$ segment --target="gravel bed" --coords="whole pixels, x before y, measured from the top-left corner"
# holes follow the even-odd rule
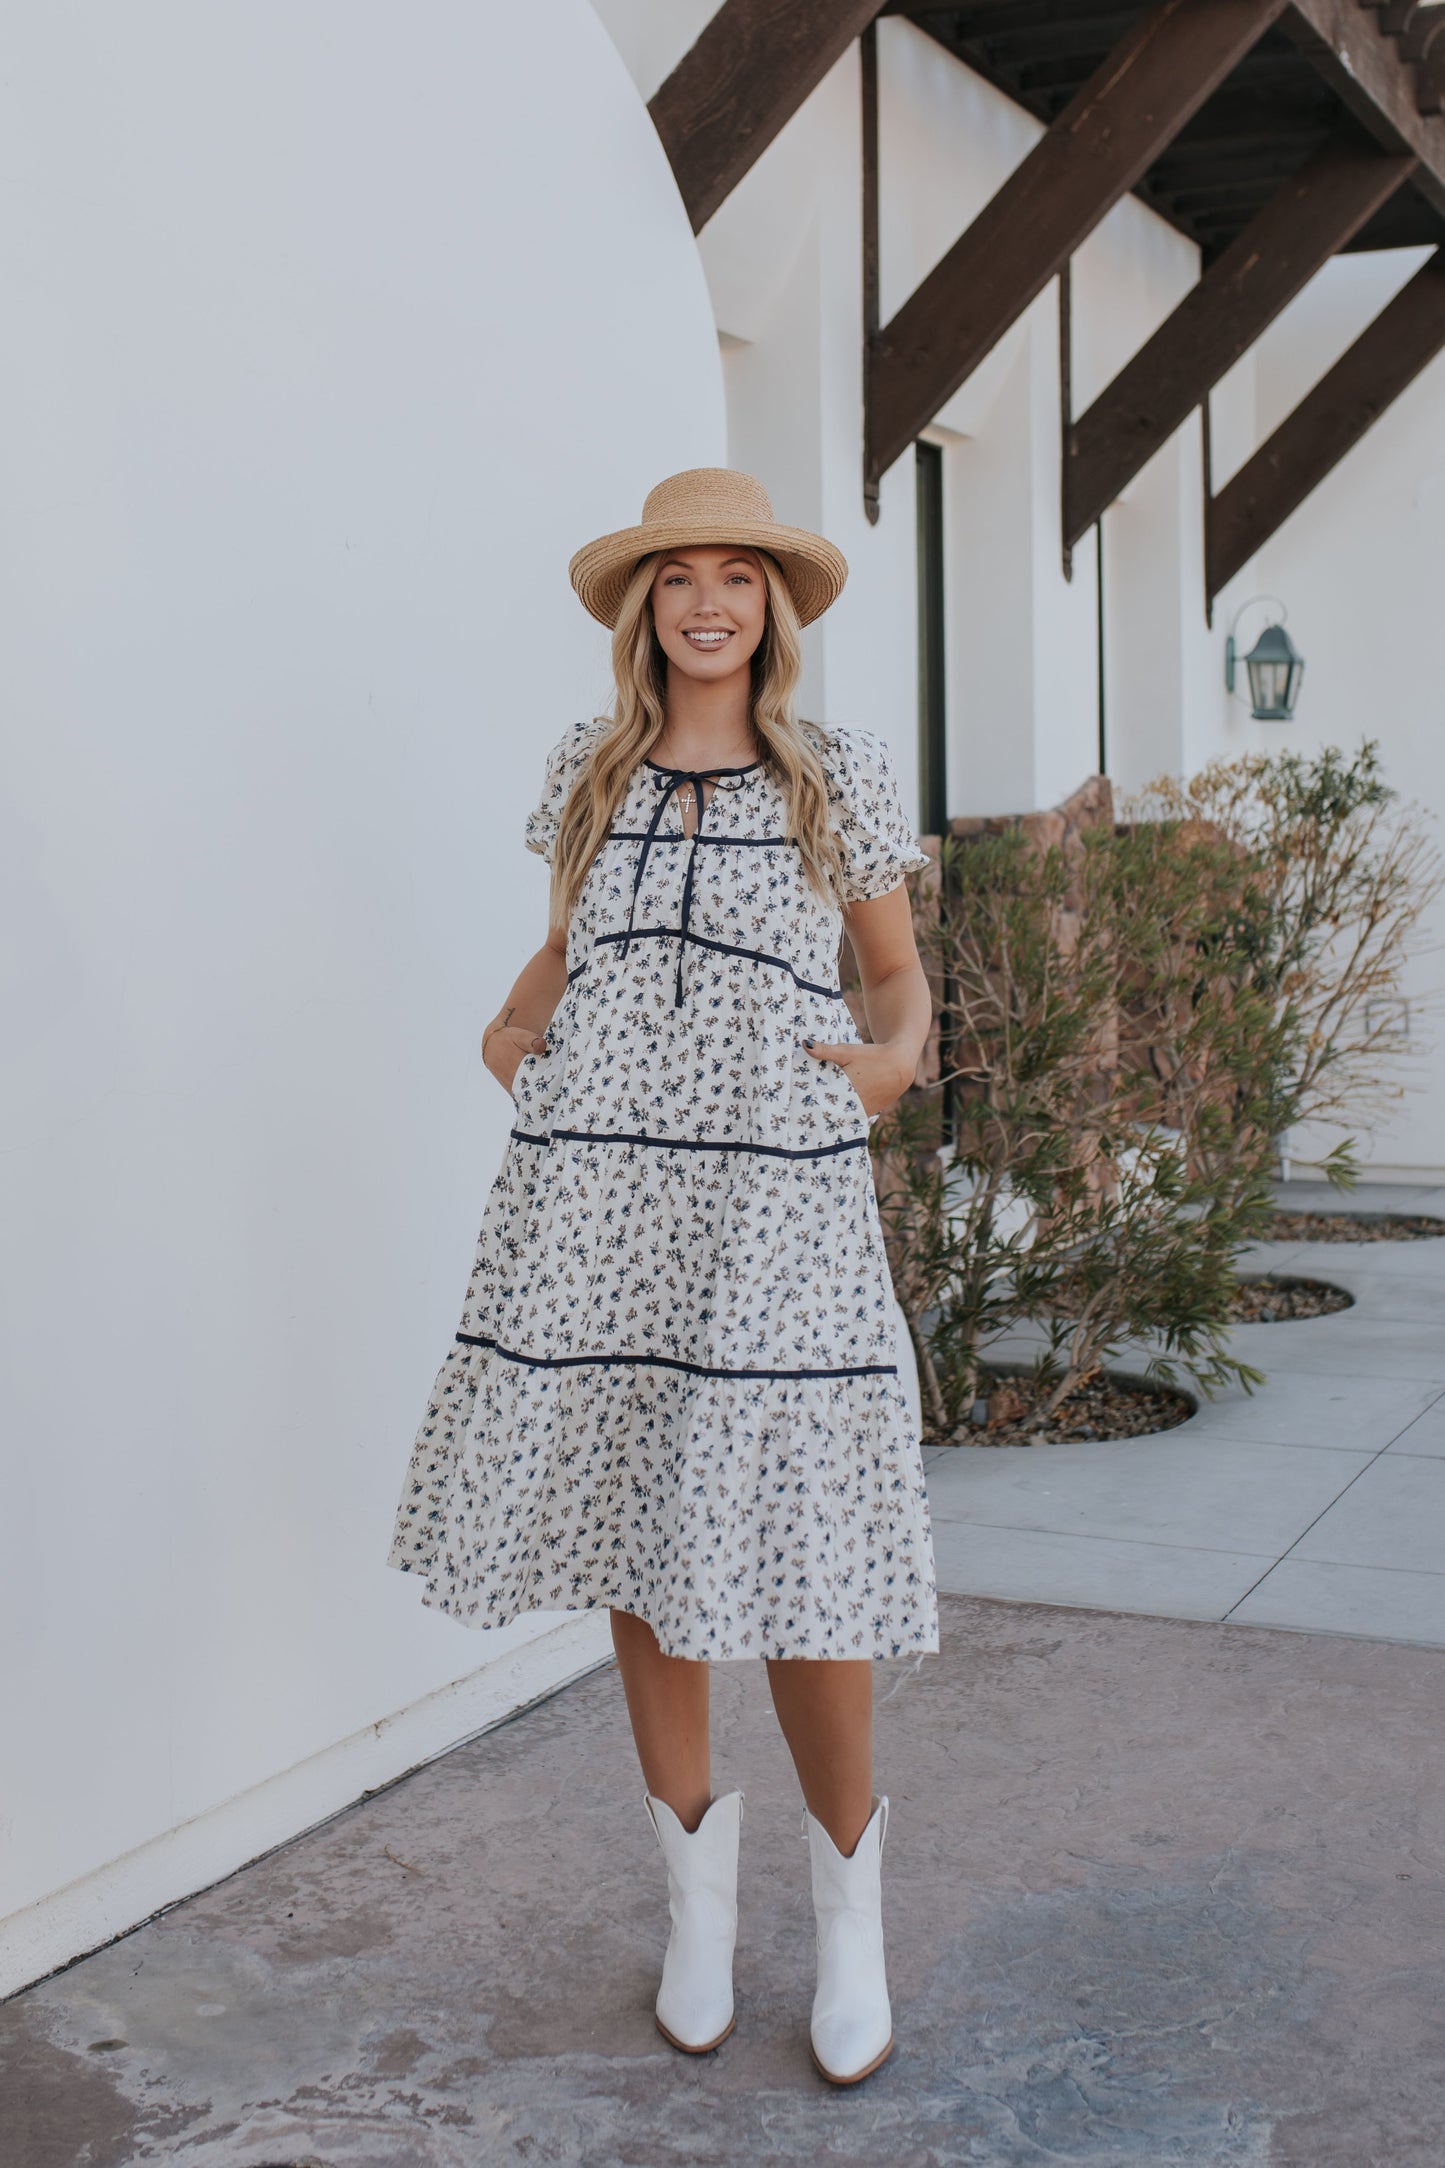
[[[1242,1279],[1238,1284],[1232,1315],[1240,1323],[1277,1322],[1322,1316],[1352,1307],[1354,1299],[1347,1290],[1323,1281],[1279,1275],[1267,1275]]]
[[[957,1445],[1028,1446],[1151,1435],[1177,1426],[1195,1412],[1195,1404],[1183,1393],[1136,1384],[1104,1373],[1077,1388],[1041,1432],[1030,1428],[1030,1414],[1041,1396],[1032,1377],[1025,1373],[985,1374],[986,1392],[974,1406],[981,1420],[963,1424],[954,1436],[941,1442]]]
[[[1383,1213],[1333,1213],[1279,1210],[1257,1239],[1280,1242],[1370,1242],[1431,1239],[1445,1236],[1445,1219],[1430,1216]]]

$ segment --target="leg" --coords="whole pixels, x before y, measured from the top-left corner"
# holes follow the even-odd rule
[[[817,1983],[809,2025],[813,2062],[824,2077],[838,2085],[854,2085],[886,2060],[894,2044],[881,1919],[881,1854],[888,1809],[886,1798],[874,1803],[871,1788],[872,1660],[770,1660],[769,1676],[775,1707],[804,1792],[817,1940]]]
[[[870,1818],[872,1807],[872,1660],[773,1659],[767,1665],[773,1702],[810,1814],[821,1823],[841,1855],[850,1856]]]
[[[709,2053],[731,2032],[734,2022],[732,1967],[736,1930],[736,1880],[742,1797],[738,1791],[712,1802],[708,1727],[709,1676],[707,1663],[665,1657],[648,1623],[613,1608],[610,1621],[634,1737],[647,1789],[647,1809],[667,1863],[671,1927],[656,2004],[656,2025],[671,2044],[689,2053]]]
[[[707,1662],[665,1657],[649,1624],[634,1615],[611,1610],[612,1634],[635,1743],[648,1792],[671,1808],[688,1833],[696,1830],[711,1801],[709,1734],[709,1674]]]

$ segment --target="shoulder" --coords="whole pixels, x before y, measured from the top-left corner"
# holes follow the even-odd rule
[[[803,726],[817,748],[831,794],[850,802],[887,788],[894,776],[893,756],[886,740],[876,732],[861,727],[828,726],[807,722]]]
[[[529,849],[548,859],[566,801],[592,752],[610,725],[606,721],[592,718],[569,725],[551,747],[546,758],[545,772],[538,801],[524,823],[524,841]]]
[[[845,902],[870,900],[888,893],[909,875],[930,863],[920,848],[904,805],[890,745],[880,733],[864,729],[808,725],[823,765],[830,804],[831,823],[839,841],[843,858],[842,893]]]
[[[548,776],[566,774],[578,768],[589,756],[610,726],[606,719],[588,718],[569,725],[551,747],[547,759]]]

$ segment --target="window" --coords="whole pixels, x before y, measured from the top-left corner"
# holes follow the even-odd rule
[[[920,834],[942,834],[948,818],[946,758],[944,554],[943,529],[943,451],[939,445],[921,441],[916,444],[916,473]]]

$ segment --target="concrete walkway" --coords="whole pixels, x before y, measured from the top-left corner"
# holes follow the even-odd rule
[[[1029,1448],[943,1447],[926,1456],[941,1585],[956,1592],[1347,1633],[1445,1646],[1445,1239],[1406,1242],[1259,1245],[1249,1263],[1341,1284],[1356,1298],[1354,1308],[1323,1318],[1242,1327],[1232,1336],[1237,1353],[1270,1375],[1252,1396],[1232,1390],[1172,1432],[1148,1438]],[[1297,1183],[1276,1192],[1287,1206],[1435,1214],[1445,1220],[1445,1189],[1361,1188],[1345,1199],[1321,1185]]]
[[[797,1797],[758,1665],[718,1666],[714,1689],[717,1787],[745,1786],[737,2032],[711,2057],[682,2059],[655,2033],[650,2010],[666,1931],[665,1870],[642,1808],[619,1682],[609,1666],[0,2008],[0,2119],[6,2168],[494,2168],[742,2168],[749,2163],[854,2163],[859,2168],[1440,2168],[1445,2111],[1438,2015],[1445,1999],[1444,1658],[1437,1650],[1234,1626],[945,1597],[942,1656],[880,1677],[876,1755],[893,1807],[884,1874],[898,2050],[857,2092],[834,2093],[806,2060],[812,1929]]]
[[[666,1929],[665,1874],[643,1810],[619,1684],[610,1665],[0,2007],[0,2156],[5,2168],[492,2168],[733,2168],[756,2161],[924,2168],[1442,2168],[1445,2092],[1438,2014],[1445,2000],[1445,1725],[1445,1475],[1445,1242],[1273,1250],[1259,1262],[1342,1281],[1358,1298],[1349,1313],[1239,1333],[1272,1382],[1253,1398],[1233,1394],[1163,1438],[932,1454],[930,1482],[944,1597],[941,1657],[879,1669],[877,1765],[894,1807],[885,1871],[898,2052],[857,2093],[833,2093],[807,2064],[812,1928],[795,1787],[757,1665],[715,1668],[716,1783],[746,1788],[738,2032],[712,2057],[681,2059],[654,2032],[650,2011]],[[1445,1194],[1390,1191],[1355,1204],[1445,1212]]]

